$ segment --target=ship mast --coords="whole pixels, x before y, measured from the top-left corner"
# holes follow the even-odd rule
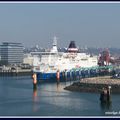
[[[53,46],[57,46],[57,38],[58,37],[54,36],[53,41]]]
[[[53,61],[52,62],[53,56],[51,53],[56,53],[54,54],[58,53],[57,46],[57,37],[55,36],[54,35],[53,40],[52,48],[49,55],[49,60],[48,58],[49,61],[49,63],[50,65]]]

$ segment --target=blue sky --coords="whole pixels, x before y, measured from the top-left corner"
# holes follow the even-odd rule
[[[120,48],[120,3],[0,3],[0,43],[7,41],[10,42],[19,42],[23,43],[24,46],[29,47],[33,46],[33,45],[37,44],[42,47],[51,47],[53,37],[55,34],[58,38],[58,46],[61,47],[63,46],[68,47],[70,41],[73,40],[76,42],[77,46],[100,47],[115,47]]]

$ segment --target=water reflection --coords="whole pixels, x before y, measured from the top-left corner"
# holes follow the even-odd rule
[[[57,93],[60,93],[62,90],[62,86],[59,81],[58,83],[57,81]]]
[[[37,103],[38,99],[37,92],[37,87],[33,88],[33,111],[37,111]]]
[[[37,101],[37,89],[33,89],[33,100],[34,102]]]
[[[111,110],[112,108],[112,102],[100,102],[100,106],[102,110]]]

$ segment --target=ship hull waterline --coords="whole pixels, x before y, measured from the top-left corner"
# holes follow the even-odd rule
[[[95,77],[100,76],[98,75],[100,74],[95,72],[90,74],[91,73],[85,72],[81,72],[81,73],[78,71],[74,72],[68,72],[66,73],[60,72],[60,78],[58,81],[57,78],[56,73],[48,73],[36,72],[38,82],[63,82],[72,81],[76,81],[82,79],[82,78]]]

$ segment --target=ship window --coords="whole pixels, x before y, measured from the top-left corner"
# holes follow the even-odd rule
[[[80,59],[83,60],[88,60],[86,59]]]

